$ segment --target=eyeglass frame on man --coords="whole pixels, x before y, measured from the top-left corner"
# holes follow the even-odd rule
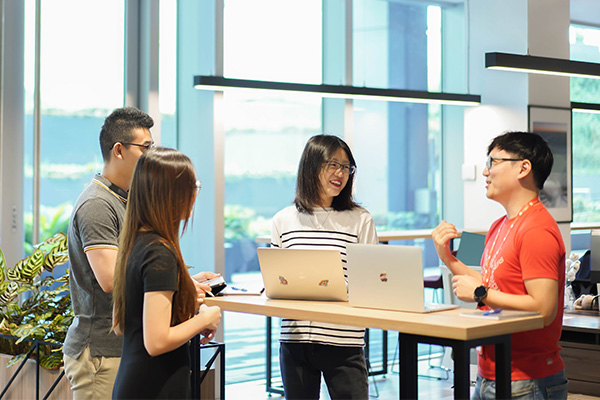
[[[491,171],[495,161],[521,161],[526,160],[523,158],[504,158],[500,157],[500,158],[493,157],[490,155],[488,155],[485,165],[489,172],[490,171]]]
[[[145,144],[139,144],[127,142],[116,142],[108,149],[110,150],[118,143],[120,143],[122,145],[132,145],[144,148],[145,150],[143,151],[146,151],[150,149],[151,148],[155,147],[155,143]]]
[[[339,171],[341,169],[344,174],[353,175],[356,171],[356,166],[349,164],[342,164],[336,161],[331,160],[329,161],[325,161],[324,164],[325,164],[327,169],[329,169],[331,165],[335,167],[335,172]]]

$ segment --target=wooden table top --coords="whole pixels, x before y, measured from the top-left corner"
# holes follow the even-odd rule
[[[459,316],[460,312],[468,312],[474,310],[458,309],[428,313],[414,313],[352,307],[346,302],[307,301],[299,300],[279,300],[269,299],[264,295],[259,296],[247,295],[233,295],[205,299],[205,303],[210,306],[217,305],[224,311],[230,311],[295,319],[325,322],[395,331],[411,334],[460,340],[471,340],[524,331],[539,329],[543,327],[543,319],[540,315],[500,320],[489,320],[485,319]]]
[[[377,232],[379,242],[384,242],[404,240],[426,239],[430,239],[433,229],[419,229],[417,230],[408,230],[386,231],[381,231]],[[254,240],[258,243],[265,243],[270,244],[271,236],[259,236]],[[466,229],[465,231],[482,234],[484,235],[487,233],[487,229]]]
[[[378,231],[378,237],[380,242],[385,242],[401,240],[427,239],[431,239],[431,233],[433,229],[419,229],[415,230],[380,231]],[[570,226],[571,231],[582,230],[600,229],[600,224],[587,222],[585,223],[571,223]],[[259,236],[255,238],[256,243],[264,243],[269,244],[271,239],[267,234],[263,236]],[[466,231],[487,235],[487,229],[482,229],[478,228],[476,229],[463,229]]]

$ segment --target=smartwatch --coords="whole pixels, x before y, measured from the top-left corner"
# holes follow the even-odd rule
[[[478,303],[478,307],[482,307],[486,305],[482,301],[487,297],[488,291],[488,287],[483,285],[482,285],[478,287],[477,287],[474,292],[474,300]]]

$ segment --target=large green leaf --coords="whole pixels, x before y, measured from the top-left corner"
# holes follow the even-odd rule
[[[8,280],[15,281],[20,281],[22,280],[20,274],[21,265],[24,263],[25,259],[21,260],[20,260],[14,268],[10,269],[7,270],[6,273]]]
[[[15,336],[17,336],[20,338],[16,341],[16,345],[20,343],[25,339],[36,339],[41,340],[45,339],[46,331],[43,326],[30,324],[25,324],[14,330],[13,331]]]
[[[11,302],[15,299],[18,294],[18,290],[19,286],[16,282],[10,281],[6,281],[8,282],[3,282],[0,286],[0,304],[6,304]]]
[[[57,369],[62,365],[62,352],[57,351],[53,352],[52,352],[48,355],[41,355],[40,358],[40,365],[44,368],[52,370]]]
[[[39,250],[34,251],[31,255],[24,260],[24,262],[19,264],[19,273],[22,278],[26,280],[31,282],[38,275],[41,270],[44,263],[44,252],[38,249]],[[14,268],[17,269],[17,267]]]
[[[58,232],[53,236],[45,240],[45,241],[35,247],[41,247],[45,245],[54,245],[54,244],[63,242],[66,243],[67,239],[67,235],[62,232]]]
[[[25,353],[14,356],[7,364],[6,367],[8,368],[18,363],[25,358],[26,354],[27,353]]]
[[[69,258],[67,253],[64,252],[61,248],[61,246],[54,247],[46,254],[43,265],[47,271],[52,272],[55,266],[63,264],[67,262]]]

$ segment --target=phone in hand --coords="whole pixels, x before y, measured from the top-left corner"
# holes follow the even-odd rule
[[[211,288],[211,293],[214,295],[218,294],[218,293],[224,289],[227,285],[223,277],[219,275],[219,277],[200,282],[200,283],[209,285]]]

